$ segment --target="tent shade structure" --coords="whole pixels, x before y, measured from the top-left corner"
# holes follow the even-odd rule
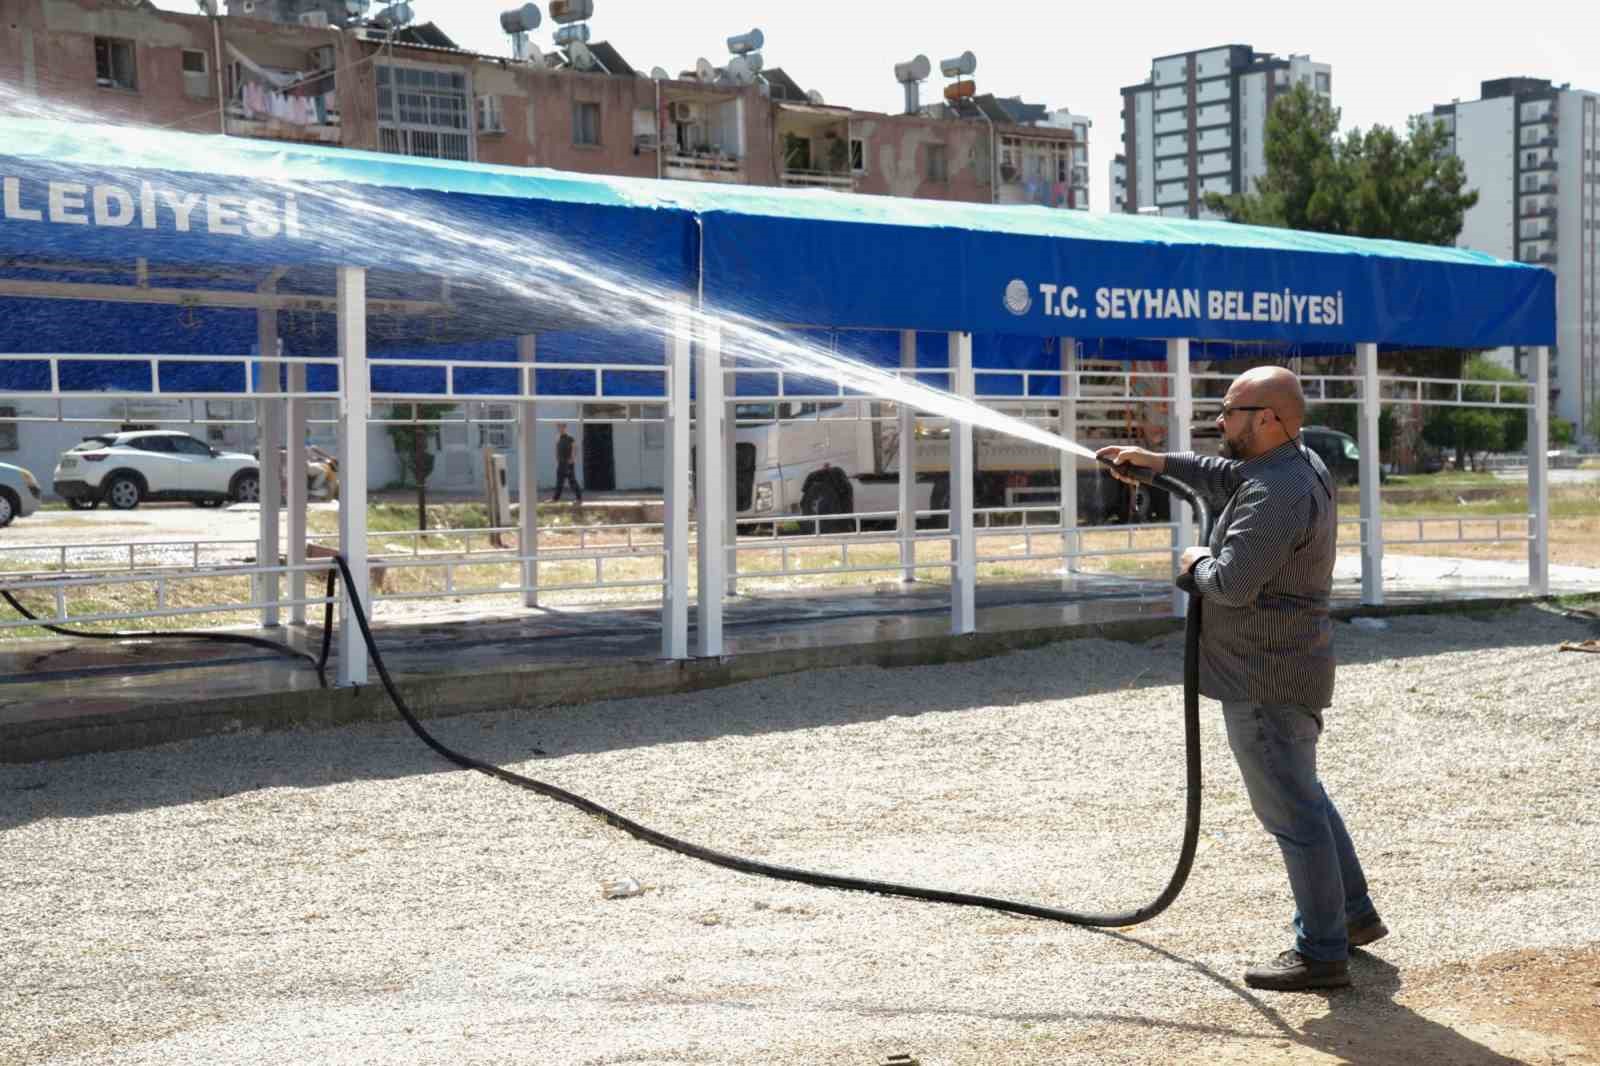
[[[128,128],[0,119],[0,249],[12,274],[33,261],[41,278],[55,265],[129,264],[135,260],[235,270],[286,270],[279,286],[331,293],[334,265],[371,267],[372,349],[501,338],[565,328],[622,329],[617,298],[593,300],[578,287],[559,304],[469,283],[476,248],[487,240],[504,256],[523,244],[545,254],[567,250],[594,266],[596,287],[627,285],[702,294],[707,306],[768,322],[827,327],[966,332],[1111,341],[1109,354],[1160,359],[1161,349],[1136,342],[1169,338],[1291,346],[1300,355],[1343,350],[1375,338],[1382,347],[1547,345],[1554,342],[1554,274],[1470,251],[1216,223],[993,206],[570,174]],[[439,300],[438,279],[454,273],[468,284],[447,293],[450,316],[385,316],[383,299]],[[254,287],[248,274],[233,281],[242,292]],[[16,351],[16,329],[0,340]]]
[[[190,426],[223,418],[251,426],[259,453],[261,513],[253,602],[266,627],[321,601],[307,590],[305,487],[297,476],[309,426],[335,424],[341,487],[338,542],[356,580],[341,596],[368,601],[366,493],[385,423],[426,421],[421,405],[451,411],[456,442],[441,434],[440,453],[465,458],[468,424],[498,423],[476,446],[510,461],[522,503],[504,563],[522,574],[509,586],[531,608],[545,592],[646,585],[661,589],[663,657],[721,656],[723,596],[768,574],[741,571],[739,528],[766,497],[765,520],[825,514],[880,524],[891,515],[904,581],[931,570],[950,580],[952,633],[976,631],[977,481],[991,479],[972,421],[1025,439],[1033,429],[982,404],[1050,423],[1044,476],[1063,489],[1079,478],[1081,403],[1162,404],[1161,443],[1185,451],[1197,416],[1192,360],[1252,356],[1352,355],[1358,371],[1340,400],[1359,404],[1363,600],[1382,603],[1383,522],[1378,497],[1378,408],[1396,399],[1376,362],[1381,348],[1526,349],[1531,400],[1495,393],[1495,405],[1528,412],[1531,440],[1548,431],[1548,346],[1555,341],[1555,275],[1469,251],[1208,222],[578,174],[136,128],[0,117],[0,394],[16,423],[158,422],[176,404]],[[539,511],[540,427],[572,411],[585,418],[658,422],[651,469],[660,471],[659,577],[606,578],[603,557],[579,553],[595,570],[575,586],[540,580]],[[758,465],[743,422],[838,409],[860,396],[882,410],[866,416],[895,432],[857,472],[855,486],[897,484],[895,509],[865,516],[848,475],[830,458],[818,471],[769,453]],[[1548,589],[1546,456],[1530,450],[1529,586]],[[1070,570],[1079,556],[1076,494],[1059,493],[1057,558]],[[1091,356],[1166,364],[1164,370],[1113,372],[1114,401],[1078,360]],[[366,680],[366,652],[348,624],[340,638],[340,681]],[[1169,539],[1174,565],[1193,534],[1190,518],[1174,514]],[[1409,378],[1415,403],[1432,402],[1436,382]],[[286,496],[289,514],[282,566],[276,512]],[[949,549],[930,561],[915,550],[931,539]],[[1000,476],[1004,493],[1040,487]],[[916,447],[944,450],[919,467]]]

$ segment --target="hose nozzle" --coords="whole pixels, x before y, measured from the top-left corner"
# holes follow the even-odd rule
[[[1148,468],[1136,466],[1130,463],[1114,463],[1110,460],[1105,458],[1099,458],[1098,461],[1121,476],[1127,477],[1146,485],[1153,485],[1157,474]]]

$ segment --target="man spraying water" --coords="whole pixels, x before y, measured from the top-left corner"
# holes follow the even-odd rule
[[[1331,620],[1328,612],[1337,525],[1334,483],[1322,461],[1298,442],[1306,403],[1297,377],[1285,368],[1261,367],[1242,374],[1230,385],[1217,421],[1223,437],[1223,458],[1113,446],[1096,453],[1126,482],[1116,463],[1170,475],[1192,486],[1221,509],[1208,545],[1189,548],[1182,557],[1180,583],[1190,583],[1205,601],[1199,672],[1201,693],[1221,702],[1229,740],[1257,817],[1281,847],[1296,908],[1296,946],[1245,973],[1246,984],[1261,989],[1292,991],[1349,985],[1348,949],[1373,942],[1388,934],[1370,899],[1365,877],[1346,827],[1317,776],[1315,753],[1335,683]]]

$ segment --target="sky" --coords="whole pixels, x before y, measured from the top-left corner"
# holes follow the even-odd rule
[[[1153,57],[1224,44],[1244,44],[1281,55],[1306,53],[1333,66],[1333,98],[1346,126],[1404,125],[1408,116],[1453,99],[1477,99],[1482,80],[1529,75],[1600,91],[1600,2],[1565,0],[1529,8],[1524,18],[1507,9],[1479,10],[1459,0],[1346,0],[1338,4],[1251,0],[1078,4],[1016,0],[958,4],[931,0],[915,6],[886,0],[696,0],[678,5],[652,0],[595,0],[590,39],[608,41],[638,70],[660,65],[676,75],[702,56],[721,66],[727,61],[726,38],[759,27],[766,35],[765,64],[783,67],[803,88],[819,90],[828,103],[887,113],[901,110],[903,99],[892,65],[921,53],[934,62],[934,76],[921,87],[924,104],[939,98],[944,84],[937,61],[970,49],[977,55],[977,90],[1072,110],[1093,120],[1090,143],[1094,207],[1105,210],[1106,166],[1120,142],[1120,88],[1147,80]],[[495,55],[511,54],[497,17],[514,0],[409,0],[419,21],[432,20],[463,48]],[[554,24],[547,18],[532,37],[541,50],[550,50]],[[193,13],[194,0],[155,0],[160,7]],[[546,15],[549,0],[535,0]]]

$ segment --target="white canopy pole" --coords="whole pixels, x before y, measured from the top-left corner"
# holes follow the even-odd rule
[[[701,657],[719,657],[723,654],[722,601],[726,561],[724,539],[727,499],[724,466],[728,458],[724,434],[726,410],[720,328],[712,322],[702,324],[695,426],[695,450],[698,463],[695,480],[698,572],[698,603],[695,654]]]
[[[532,367],[537,355],[537,335],[520,335],[517,340],[518,362],[529,365],[529,369],[518,372],[526,375],[525,400],[518,407],[519,554],[523,556],[522,577],[523,605],[530,608],[538,606],[538,563],[530,558],[538,551],[538,489],[537,404],[532,398],[537,395],[537,372]]]
[[[690,489],[692,344],[689,314],[680,311],[675,320],[673,330],[665,342],[668,372],[663,480],[663,551],[664,555],[662,633],[662,657],[679,661],[688,658],[689,550],[690,510],[693,502]]]
[[[307,515],[307,401],[302,396],[307,390],[307,366],[297,362],[288,366],[288,384],[291,398],[286,401],[286,453],[285,457],[287,496],[287,562],[292,567],[303,566],[306,560]],[[291,623],[304,624],[307,616],[305,600],[307,584],[305,571],[291,569],[289,582],[290,598],[295,601],[290,610]]]
[[[279,527],[284,469],[282,450],[285,444],[285,412],[279,396],[282,390],[277,311],[264,307],[257,311],[259,370],[258,397],[256,403],[258,458],[259,549],[257,554],[258,566],[277,567],[280,557]],[[279,626],[280,576],[276,573],[262,574],[258,583],[261,594],[261,625],[269,628]],[[277,272],[259,288],[265,292],[276,288]]]
[[[970,422],[951,419],[950,424],[949,491],[950,523],[954,568],[951,579],[952,595],[952,633],[958,635],[975,632],[976,558],[976,541],[973,509],[974,501],[974,463],[973,430]],[[972,335],[966,332],[952,332],[948,335],[949,363],[952,373],[952,388],[956,395],[972,400],[976,392],[972,361]]]
[[[345,586],[339,637],[338,683],[342,686],[367,684],[369,664],[365,644],[350,607],[351,597],[358,597],[370,620],[373,614],[368,563],[367,522],[368,491],[367,436],[370,401],[370,375],[367,359],[366,328],[366,269],[340,266],[337,271],[338,351],[340,362],[339,452],[341,484],[339,507],[340,550],[349,565],[354,587]]]
[[[1540,345],[1533,350],[1532,409],[1527,446],[1528,452],[1528,505],[1530,514],[1529,565],[1529,588],[1534,595],[1544,596],[1549,594],[1549,492],[1548,469],[1549,411],[1549,349]]]
[[[1192,428],[1194,413],[1192,371],[1190,361],[1190,339],[1176,338],[1166,341],[1166,360],[1172,386],[1167,447],[1167,452],[1188,452],[1192,450]],[[1172,549],[1173,575],[1177,576],[1182,552],[1195,542],[1194,517],[1187,505],[1173,498],[1170,505],[1170,516],[1174,526]],[[1174,588],[1171,607],[1175,616],[1183,617],[1187,614],[1188,594]]]
[[[1360,517],[1362,521],[1362,603],[1379,606],[1384,602],[1383,581],[1383,565],[1384,543],[1380,488],[1381,483],[1379,424],[1381,409],[1381,396],[1378,373],[1377,343],[1357,343],[1356,351],[1361,390],[1358,418]]]
[[[917,410],[908,403],[902,402],[894,405],[900,413],[900,429],[895,468],[900,474],[900,580],[909,584],[917,579]],[[917,367],[917,330],[904,328],[900,333],[900,369],[915,371]],[[911,375],[901,374],[901,380],[907,380]]]
[[[1064,575],[1069,575],[1078,569],[1077,559],[1072,557],[1078,550],[1078,456],[1064,449],[1059,455],[1059,501],[1063,551],[1070,555],[1063,562]],[[1077,358],[1076,339],[1062,336],[1058,341],[1060,348],[1060,403],[1057,432],[1065,440],[1076,441],[1078,433],[1077,388]]]

